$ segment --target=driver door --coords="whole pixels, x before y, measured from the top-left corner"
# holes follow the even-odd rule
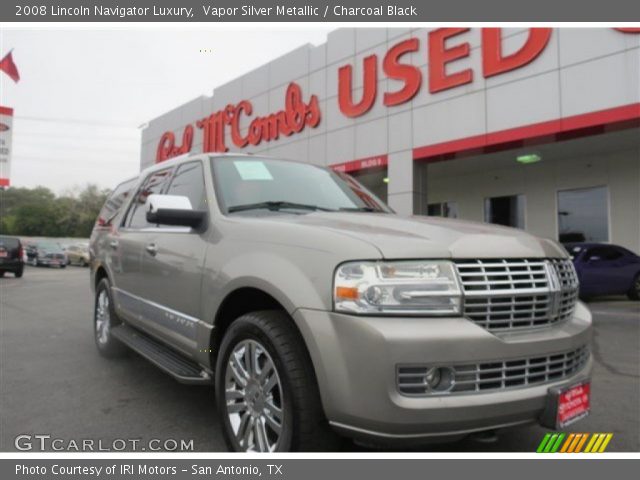
[[[154,312],[147,325],[156,336],[187,354],[193,354],[197,348],[196,337],[198,324],[201,318],[201,292],[203,271],[207,246],[207,229],[195,230],[189,227],[166,226],[160,225],[148,232],[143,247],[141,263],[141,271],[144,281],[140,286],[140,294],[151,306],[148,312]],[[204,177],[203,161],[197,160],[179,165],[169,181],[165,194],[187,197],[195,210],[208,210],[208,205]]]

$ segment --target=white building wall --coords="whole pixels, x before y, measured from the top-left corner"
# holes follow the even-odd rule
[[[609,240],[638,252],[640,248],[640,148],[597,155],[558,159],[544,159],[539,163],[528,165],[520,165],[513,161],[508,166],[500,165],[493,168],[481,168],[482,159],[462,159],[430,166],[426,177],[429,203],[456,202],[459,218],[484,222],[484,202],[486,198],[520,194],[525,195],[525,229],[541,237],[558,238],[557,213],[557,191],[600,186],[609,186]],[[464,161],[470,163],[465,169]]]

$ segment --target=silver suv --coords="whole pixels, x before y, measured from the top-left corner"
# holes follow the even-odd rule
[[[242,451],[332,450],[341,436],[376,442],[423,442],[429,439],[455,439],[473,433],[536,422],[559,429],[589,413],[591,315],[577,299],[577,277],[567,254],[557,243],[512,228],[439,218],[400,217],[350,176],[308,164],[254,156],[230,155],[191,155],[157,164],[117,187],[105,204],[91,238],[91,285],[95,293],[95,340],[100,354],[111,358],[132,349],[183,383],[215,384],[218,409],[229,449]]]

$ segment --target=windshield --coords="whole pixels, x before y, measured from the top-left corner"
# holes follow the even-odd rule
[[[59,244],[50,242],[44,242],[42,243],[38,243],[37,246],[38,249],[47,251],[52,252],[58,252],[62,251],[62,247]]]
[[[217,195],[222,209],[228,213],[262,210],[285,210],[300,213],[318,210],[323,211],[333,211],[392,212],[385,204],[351,177],[331,170],[308,164],[256,157],[239,158],[212,158]]]

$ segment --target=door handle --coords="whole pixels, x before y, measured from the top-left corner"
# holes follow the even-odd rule
[[[116,240],[112,240],[109,245],[113,249],[117,249],[118,245],[118,241]]]
[[[145,248],[145,249],[150,255],[155,256],[157,253],[157,246],[153,243],[149,243]]]

